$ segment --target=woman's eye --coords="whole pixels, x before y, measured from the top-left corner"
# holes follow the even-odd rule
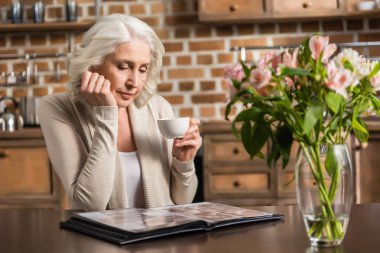
[[[139,70],[141,74],[142,73],[147,73],[147,69],[145,68],[143,68]]]
[[[128,65],[118,65],[118,68],[121,70],[125,70],[129,68]]]

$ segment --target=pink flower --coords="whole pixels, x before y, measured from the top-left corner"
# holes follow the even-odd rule
[[[233,79],[239,81],[243,80],[244,74],[241,64],[235,64],[237,65],[230,66],[226,66],[224,69],[224,78],[229,79]]]
[[[350,70],[343,68],[337,68],[333,62],[330,62],[327,66],[327,76],[328,80],[327,81],[326,86],[337,93],[338,93],[347,98],[347,93],[346,88],[352,83],[353,79],[352,73]]]
[[[277,69],[279,64],[281,60],[280,56],[274,52],[266,52],[261,60],[259,60],[258,65],[257,63],[258,68],[264,68],[268,67],[269,63],[271,63],[270,65],[273,69]]]
[[[297,63],[297,59],[298,53],[299,47],[295,48],[292,54],[289,53],[289,49],[286,49],[283,56],[283,63],[286,67],[293,68],[297,68],[298,64]]]
[[[315,35],[310,38],[309,43],[309,47],[311,51],[313,60],[318,60],[320,56],[321,57],[323,57],[321,59],[323,63],[327,63],[328,60],[335,51],[336,51],[337,47],[335,44],[329,44],[329,37],[327,36],[324,37]]]
[[[285,84],[289,87],[294,87],[294,82],[290,77],[286,76],[287,77],[284,77]]]
[[[258,89],[260,89],[268,85],[272,76],[270,70],[262,68],[257,68],[251,71],[249,81]]]
[[[370,82],[373,87],[375,91],[379,91],[380,89],[380,75],[378,74],[376,75],[370,79]]]

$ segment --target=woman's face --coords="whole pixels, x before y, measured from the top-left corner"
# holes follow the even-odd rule
[[[147,42],[139,39],[134,39],[130,42],[124,43],[117,46],[114,52],[106,56],[104,62],[94,68],[95,71],[109,80],[111,84],[110,88],[113,95],[115,96],[118,107],[128,107],[140,93],[145,83],[150,62],[150,48]]]

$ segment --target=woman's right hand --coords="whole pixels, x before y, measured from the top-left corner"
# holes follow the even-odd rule
[[[82,75],[81,94],[92,106],[117,106],[116,100],[114,96],[111,92],[110,87],[111,86],[110,81],[103,76],[95,72],[95,73],[89,71],[85,71]]]

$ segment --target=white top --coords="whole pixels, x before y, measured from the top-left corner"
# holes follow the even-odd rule
[[[141,171],[140,165],[137,153],[137,151],[132,152],[119,152],[121,163],[124,170],[126,187],[128,198],[129,207],[136,207],[145,208],[145,204],[143,187]]]

